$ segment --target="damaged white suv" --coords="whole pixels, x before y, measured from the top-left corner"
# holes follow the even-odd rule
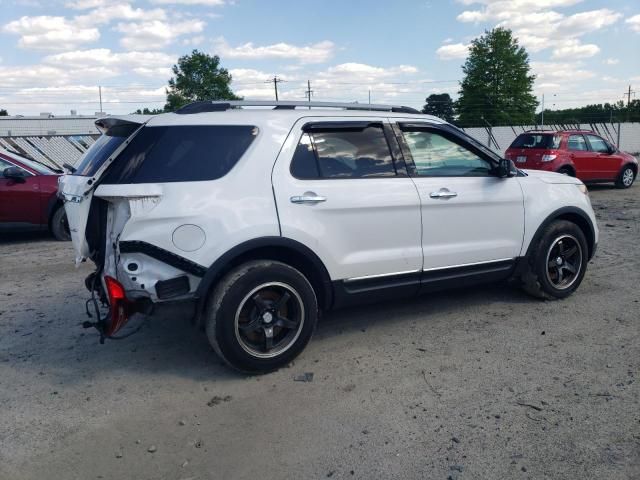
[[[163,115],[107,117],[96,122],[103,133],[74,172],[59,181],[78,262],[91,258],[98,270],[86,280],[99,319],[94,324],[104,338],[113,337],[134,313],[152,315],[167,304],[183,304],[184,314],[203,326],[214,349],[230,365],[244,372],[266,372],[284,365],[302,351],[313,333],[320,311],[363,302],[414,296],[426,292],[512,278],[521,282],[527,292],[548,299],[568,297],[579,285],[597,245],[598,231],[586,188],[579,180],[565,175],[535,171],[523,172],[452,125],[409,108],[377,105],[245,101],[196,103]],[[99,300],[107,310],[100,314]]]

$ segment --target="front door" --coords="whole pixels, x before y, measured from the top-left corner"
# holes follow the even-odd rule
[[[302,119],[294,126],[275,164],[272,178],[282,235],[307,245],[320,257],[333,281],[343,280],[351,286],[361,282],[388,281],[413,275],[414,282],[408,282],[417,289],[422,266],[420,200],[415,186],[398,158],[392,152],[394,138],[383,119],[358,117],[312,118]]]
[[[22,227],[38,225],[44,224],[43,211],[40,204],[41,200],[39,180],[38,177],[23,169],[18,167],[24,176],[18,179],[3,177],[3,171],[7,168],[16,166],[7,161],[0,159],[0,222],[7,226]]]
[[[621,163],[621,158],[616,153],[611,151],[612,150],[605,140],[598,136],[589,134],[585,135],[590,146],[593,159],[594,179],[605,180],[615,179],[619,171]]]
[[[424,263],[423,267],[426,272],[455,267],[472,267],[487,263],[509,262],[519,256],[523,240],[524,228],[523,193],[517,177],[499,178],[494,175],[495,161],[479,146],[475,146],[452,127],[415,123],[400,123],[398,132],[410,173],[418,189],[421,198],[423,231],[422,240]]]

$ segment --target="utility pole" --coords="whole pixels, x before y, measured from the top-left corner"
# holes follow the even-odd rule
[[[631,85],[629,85],[628,90],[628,92],[623,94],[623,96],[627,96],[627,122],[629,119],[629,114],[631,95],[636,93],[635,92],[631,90]]]
[[[265,83],[269,83],[273,82],[274,86],[275,96],[275,100],[277,101],[279,100],[278,95],[278,91],[277,84],[281,82],[283,82],[284,81],[276,76],[274,76],[272,80],[269,80]]]
[[[99,99],[100,111],[102,114],[103,110],[102,103],[102,98],[101,87],[99,84]]]
[[[308,99],[309,103],[311,102],[311,97],[313,93],[313,90],[311,90],[310,80],[307,81],[308,86],[307,91],[306,89],[305,95]],[[311,105],[309,105],[309,109],[311,109]]]
[[[368,102],[370,106],[371,103],[371,89],[369,89],[368,92]]]

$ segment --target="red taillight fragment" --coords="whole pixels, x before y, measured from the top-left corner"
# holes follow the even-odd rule
[[[104,330],[104,335],[109,336],[113,335],[125,325],[131,312],[131,303],[126,297],[124,288],[120,282],[109,276],[104,277],[110,309],[110,313],[109,318],[105,321]]]

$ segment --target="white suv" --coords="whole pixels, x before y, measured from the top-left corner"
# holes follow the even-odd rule
[[[90,258],[98,268],[86,281],[98,319],[94,324],[104,338],[112,337],[135,312],[150,315],[164,305],[182,302],[184,312],[205,328],[213,348],[229,365],[245,372],[268,372],[289,362],[302,351],[312,335],[320,311],[352,304],[411,296],[440,289],[508,279],[518,279],[529,293],[547,299],[568,297],[579,285],[597,245],[598,230],[585,185],[573,177],[538,171],[522,171],[452,125],[409,108],[378,105],[243,101],[239,102],[200,102],[163,115],[107,117],[96,122],[104,133],[90,149],[74,173],[63,177],[60,183],[78,262]],[[109,308],[101,316],[98,300]]]

